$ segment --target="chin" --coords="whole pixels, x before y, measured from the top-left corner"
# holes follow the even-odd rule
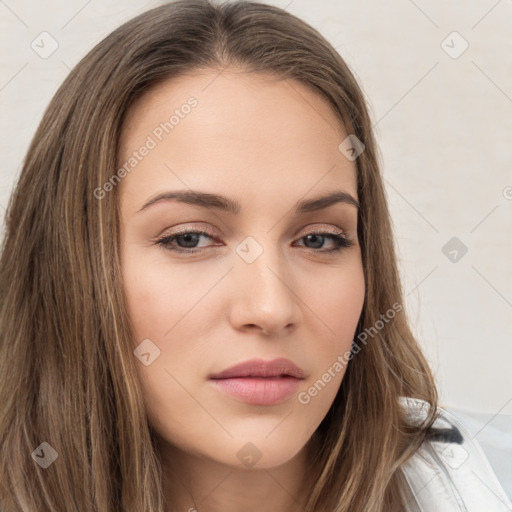
[[[234,448],[226,453],[225,449],[221,461],[217,456],[216,460],[229,466],[233,466],[238,470],[244,470],[251,471],[276,468],[288,462],[298,455],[304,445],[295,446],[297,445],[286,446],[284,440],[277,437],[273,440],[262,438],[261,440],[255,439],[241,442],[236,440],[229,444]],[[227,448],[225,444],[223,448]]]

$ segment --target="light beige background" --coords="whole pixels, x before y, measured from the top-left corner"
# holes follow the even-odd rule
[[[335,46],[356,74],[367,97],[382,155],[383,171],[394,221],[407,304],[414,327],[435,370],[444,405],[489,415],[512,413],[512,36],[512,2],[504,0],[462,2],[395,0],[389,2],[369,1],[340,1],[270,0],[313,25]],[[49,100],[72,67],[101,39],[123,22],[159,3],[155,1],[71,0],[0,0],[0,41],[2,52],[0,75],[1,134],[0,209],[2,216],[31,138]],[[59,43],[55,52],[44,60],[30,47],[34,39],[36,45],[45,30]],[[443,252],[444,245],[455,236],[469,249],[463,257],[459,249],[454,263]]]

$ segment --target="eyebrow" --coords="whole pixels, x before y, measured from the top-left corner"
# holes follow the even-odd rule
[[[161,201],[170,200],[175,200],[187,204],[193,205],[204,208],[213,209],[226,212],[232,214],[239,214],[243,208],[238,201],[222,195],[189,190],[185,191],[171,191],[160,193],[148,200],[138,212],[142,211],[154,204]],[[343,203],[354,206],[359,209],[360,205],[354,197],[345,191],[338,190],[310,199],[298,201],[295,205],[293,211],[295,215],[299,215],[311,212],[322,210],[338,203]]]

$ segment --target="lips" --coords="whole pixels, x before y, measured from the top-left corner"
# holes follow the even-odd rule
[[[261,359],[255,359],[238,364],[219,373],[211,375],[209,379],[221,379],[232,378],[249,377],[272,378],[286,376],[300,379],[304,379],[304,371],[286,358],[279,358],[268,362]]]
[[[287,359],[281,358],[269,362],[259,359],[249,361],[236,365],[221,372],[214,374],[209,377],[211,384],[219,391],[247,404],[256,405],[276,405],[290,398],[297,390],[304,377],[304,371]]]

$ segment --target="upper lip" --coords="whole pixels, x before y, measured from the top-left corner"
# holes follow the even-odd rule
[[[301,379],[305,378],[303,370],[287,359],[283,358],[279,358],[271,361],[266,361],[262,359],[253,359],[233,366],[219,373],[210,375],[209,379],[222,379],[240,377],[270,377],[289,376]]]

